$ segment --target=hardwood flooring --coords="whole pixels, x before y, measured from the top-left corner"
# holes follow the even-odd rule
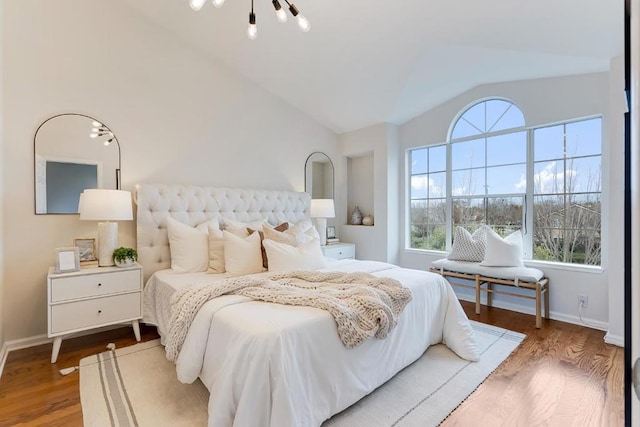
[[[528,337],[505,362],[459,407],[444,421],[443,426],[585,426],[620,426],[624,425],[623,366],[623,349],[605,344],[603,340],[603,332],[555,321],[544,321],[543,329],[535,330],[535,317],[483,306],[481,315],[475,315],[473,304],[462,302],[466,312],[471,319],[525,333]],[[78,365],[80,358],[104,351],[108,342],[115,342],[118,348],[135,344],[131,328],[123,328],[64,341],[57,364],[50,364],[51,344],[10,352],[0,382],[0,426],[82,426],[82,417],[79,394],[79,377],[76,372],[66,376],[59,375],[59,369]],[[154,328],[141,327],[143,341],[158,338]]]

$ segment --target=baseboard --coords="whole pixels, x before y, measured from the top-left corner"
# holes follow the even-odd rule
[[[583,317],[584,322],[580,320],[580,316],[569,315],[565,313],[550,311],[550,317],[551,319],[604,331],[608,331],[608,323],[593,319]],[[529,306],[508,302],[497,300],[494,298],[492,306],[494,307],[531,315],[535,315],[535,308]],[[475,303],[475,296],[456,292],[456,294],[459,300]]]
[[[0,348],[0,379],[2,376],[3,369],[4,367],[7,359],[8,353],[8,349],[6,343],[1,346]]]
[[[612,334],[608,331],[604,338],[605,343],[618,346],[620,347],[624,347],[625,342],[624,341],[624,337],[622,336]]]

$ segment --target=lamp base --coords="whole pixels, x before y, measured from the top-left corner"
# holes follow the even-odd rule
[[[318,233],[320,237],[320,242],[321,246],[325,246],[327,241],[327,219],[325,218],[315,218],[316,222],[316,226]]]
[[[113,258],[113,253],[117,246],[118,238],[118,226],[117,222],[100,222],[98,225],[98,245],[99,243],[98,256],[99,266],[111,266],[115,265]]]

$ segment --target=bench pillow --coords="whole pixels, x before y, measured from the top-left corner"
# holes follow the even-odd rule
[[[486,249],[484,258],[480,264],[481,266],[494,267],[518,267],[523,266],[523,241],[522,232],[518,230],[510,234],[505,239],[489,228],[486,237]]]
[[[455,230],[453,245],[450,253],[448,254],[447,259],[459,261],[478,262],[483,261],[485,254],[486,238],[489,228],[483,225],[472,234],[464,228],[458,225]]]

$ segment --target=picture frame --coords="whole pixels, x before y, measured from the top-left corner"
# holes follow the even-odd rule
[[[332,239],[336,238],[336,231],[335,226],[327,226],[327,237],[328,239]]]
[[[79,271],[80,270],[79,247],[66,247],[62,248],[55,248],[55,262],[54,273],[64,273],[68,272]]]
[[[97,260],[96,251],[95,238],[76,238],[73,245],[79,249],[79,259],[81,263],[91,262]]]

